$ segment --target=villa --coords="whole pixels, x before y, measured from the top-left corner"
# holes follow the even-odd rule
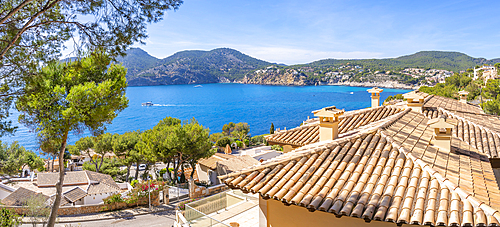
[[[466,102],[467,93],[461,92],[461,101],[414,91],[404,94],[406,101],[379,107],[381,89],[370,89],[372,108],[352,111],[344,111],[332,106],[313,111],[316,118],[297,128],[271,135],[266,138],[269,143],[289,146],[290,151],[282,155],[246,169],[219,177],[220,181],[232,188],[259,195],[259,226],[392,226],[399,225],[460,226],[500,226],[500,192],[499,188],[500,166],[500,119],[496,116],[485,114],[482,109]]]
[[[103,203],[103,199],[113,194],[120,193],[127,190],[127,186],[117,184],[110,175],[109,175],[86,170],[82,171],[74,171],[66,172],[65,178],[63,184],[63,196],[60,206],[70,206],[81,205],[98,204]],[[4,191],[0,195],[5,195],[0,197],[2,204],[13,206],[19,206],[24,204],[29,197],[40,194],[47,200],[52,200],[55,198],[56,190],[55,186],[59,177],[59,173],[38,173],[36,178],[32,180],[28,179],[20,179],[23,181],[13,181],[10,185],[0,184],[0,188]]]

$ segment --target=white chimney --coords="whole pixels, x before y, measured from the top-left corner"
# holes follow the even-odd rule
[[[332,107],[327,107],[320,109],[322,110],[313,111],[313,114],[317,117],[319,117],[320,123],[320,141],[333,140],[337,138],[338,138],[339,129],[338,131],[339,117],[346,111],[338,109],[334,106],[330,106]]]
[[[380,106],[380,93],[384,90],[376,87],[375,87],[371,89],[366,90],[370,93],[371,93],[371,107],[374,108]]]
[[[431,144],[436,147],[438,147],[441,151],[445,151],[450,152],[451,148],[451,144],[452,130],[457,123],[457,119],[447,119],[443,114],[443,116],[429,120],[427,124],[430,128],[434,129],[434,134],[432,139],[431,140]]]
[[[407,101],[407,105],[412,111],[416,111],[420,113],[422,113],[423,106],[424,102],[424,98],[425,97],[421,96],[415,92],[411,92],[409,93],[403,94],[403,96]]]
[[[465,103],[466,105],[467,101],[467,97],[469,93],[470,92],[464,91],[459,91],[458,93],[460,96],[460,101],[461,103]]]

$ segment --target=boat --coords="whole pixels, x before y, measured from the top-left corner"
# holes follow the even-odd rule
[[[197,88],[201,88],[203,86],[201,85],[197,85],[193,87]]]
[[[145,102],[147,103],[142,103],[142,106],[153,106],[153,103],[151,102]]]
[[[353,92],[350,92],[350,94],[353,94]]]

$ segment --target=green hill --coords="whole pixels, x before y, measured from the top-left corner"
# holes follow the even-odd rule
[[[272,64],[268,62],[253,58],[238,51],[227,48],[220,48],[209,51],[200,51],[198,50],[177,52],[173,55],[155,62],[149,61],[155,67],[150,67],[137,73],[132,73],[128,75],[129,85],[134,86],[150,85],[173,84],[184,84],[207,83],[227,82],[241,79],[250,71]],[[135,56],[129,56],[132,58]]]
[[[500,62],[500,59],[495,59],[489,60],[482,58],[474,58],[462,53],[456,52],[434,51],[421,51],[414,54],[394,58],[380,59],[356,59],[348,60],[328,59],[316,61],[305,65],[316,67],[321,67],[336,66],[349,63],[358,65],[375,70],[394,70],[398,71],[407,68],[441,69],[457,72],[461,70],[466,70],[467,68],[471,68],[477,65],[488,64],[492,64]]]
[[[156,66],[160,59],[157,58],[150,55],[145,51],[139,48],[132,48],[126,51],[127,55],[125,57],[121,57],[117,58],[117,61],[122,63],[123,66],[127,68],[127,77],[133,77],[139,73],[143,71],[151,68]]]
[[[362,72],[351,74],[349,81],[361,81],[362,77],[367,78],[368,74],[378,71],[391,71],[397,74],[406,68],[440,69],[458,72],[478,65],[500,63],[500,58],[488,60],[484,58],[475,58],[459,52],[433,51],[423,51],[408,55],[395,58],[377,59],[324,59],[305,64],[287,66],[263,61],[249,56],[231,48],[220,48],[209,51],[193,50],[181,51],[162,59],[155,58],[140,48],[131,48],[125,57],[116,59],[128,68],[127,77],[130,86],[181,84],[196,84],[240,81],[252,83],[261,83],[266,84],[270,81],[289,81],[294,80],[295,82],[283,82],[283,85],[302,84],[315,84],[322,81],[326,72],[331,71],[333,67],[349,64],[359,66],[363,69]],[[283,69],[279,73],[269,70],[265,73],[253,73],[258,69],[263,69],[271,65]],[[288,72],[292,73],[293,71],[297,72],[287,79],[283,76]],[[404,83],[410,78],[404,78],[400,75],[397,80]],[[386,81],[391,78],[381,78]]]

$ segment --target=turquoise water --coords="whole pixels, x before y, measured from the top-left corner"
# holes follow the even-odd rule
[[[162,119],[169,116],[185,120],[195,117],[202,125],[209,128],[211,132],[221,132],[223,125],[229,122],[247,122],[250,126],[250,134],[255,135],[269,133],[270,124],[274,123],[275,128],[292,128],[297,126],[309,116],[313,116],[311,111],[334,105],[338,108],[349,110],[365,108],[370,106],[370,94],[365,90],[369,88],[341,86],[304,86],[300,87],[235,84],[203,84],[201,88],[194,85],[178,85],[131,87],[127,88],[127,95],[130,105],[115,118],[112,124],[107,126],[108,132],[115,133],[123,133],[127,131],[150,129]],[[28,129],[17,123],[18,114],[14,113],[11,118],[19,128],[14,136],[2,138],[2,141],[11,143],[16,140],[22,145],[29,149],[38,150],[35,134],[28,131]],[[407,90],[391,89],[385,89],[381,94],[381,100],[385,100],[387,96],[407,92]],[[85,133],[77,135],[70,134],[69,144],[73,144],[81,137],[89,134]],[[147,107],[140,104],[149,101],[154,102],[154,106]]]

